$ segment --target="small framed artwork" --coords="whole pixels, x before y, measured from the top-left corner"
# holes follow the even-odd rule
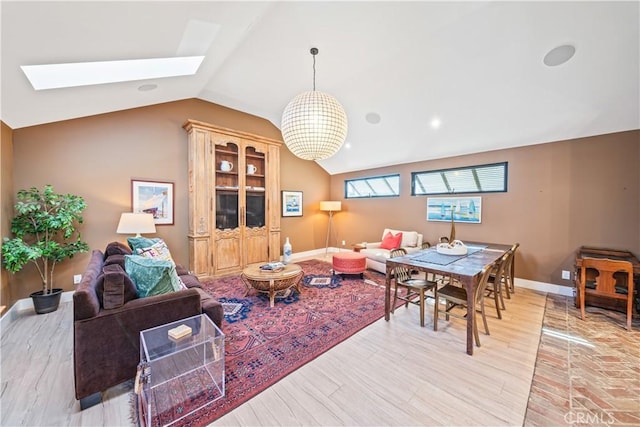
[[[294,217],[303,215],[303,193],[300,191],[282,191],[282,217]]]
[[[141,180],[132,180],[132,213],[149,213],[153,214],[155,225],[174,225],[174,184],[170,182],[147,181]]]
[[[482,197],[429,197],[427,200],[427,221],[452,221],[452,217],[454,222],[465,223],[481,223]]]

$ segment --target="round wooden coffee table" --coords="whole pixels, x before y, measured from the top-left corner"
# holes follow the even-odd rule
[[[302,268],[296,264],[287,264],[283,270],[274,272],[260,270],[261,263],[248,265],[242,272],[241,277],[247,288],[245,296],[253,289],[260,292],[269,294],[270,303],[270,307],[274,306],[275,295],[279,292],[285,291],[293,287],[301,294],[299,284],[304,274]]]

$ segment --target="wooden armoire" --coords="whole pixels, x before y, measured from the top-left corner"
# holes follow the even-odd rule
[[[225,128],[189,119],[183,126],[188,133],[189,224],[188,232],[189,248],[189,268],[197,277],[216,276],[240,272],[247,264],[279,260],[280,256],[280,187],[279,164],[281,141]]]

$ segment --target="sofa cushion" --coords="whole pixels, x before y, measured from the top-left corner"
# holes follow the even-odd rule
[[[108,280],[106,273],[105,276],[103,291],[103,306],[105,310],[114,309],[124,306],[124,275],[110,275]]]
[[[404,231],[400,247],[416,247],[418,244],[418,233],[414,231]]]
[[[124,266],[125,255],[118,254],[114,254],[107,257],[104,261],[104,265],[119,265],[124,271],[125,265]]]
[[[371,259],[383,263],[390,257],[390,250],[379,248],[373,248],[369,249],[361,249],[360,253],[365,255],[369,259]]]
[[[194,276],[189,274],[185,274],[183,275],[179,275],[180,278],[184,284],[187,288],[201,288],[201,284],[199,280]]]
[[[99,313],[100,305],[96,292],[95,285],[96,278],[100,275],[102,271],[104,255],[102,251],[98,250],[92,250],[89,262],[82,277],[81,283],[77,287],[73,295],[74,316],[74,320],[82,320],[94,317]]]
[[[118,264],[112,264],[103,266],[104,279],[103,298],[103,307],[106,309],[113,308],[117,308],[132,300],[137,298],[137,288],[125,271],[123,267]]]
[[[127,255],[125,258],[125,268],[126,272],[134,283],[138,291],[138,296],[143,297],[162,294],[177,291],[181,289],[174,264],[168,261],[158,260],[137,255]]]
[[[127,255],[132,253],[132,250],[122,242],[116,242],[112,242],[107,245],[104,255],[105,259],[113,255]]]
[[[178,275],[181,276],[185,275],[190,274],[188,270],[183,266],[180,264],[176,264],[176,270]]]
[[[389,249],[389,250],[400,247],[402,239],[403,234],[404,233],[400,232],[394,235],[389,231],[384,237],[380,245],[380,249]]]

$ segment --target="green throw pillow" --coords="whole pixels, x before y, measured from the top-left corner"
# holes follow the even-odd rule
[[[169,261],[158,260],[147,258],[137,255],[125,255],[125,270],[135,285],[138,291],[138,297],[144,297],[162,294],[177,291],[181,289],[180,281],[175,269],[175,265]]]
[[[128,237],[127,240],[128,244],[134,253],[139,249],[146,248],[151,246],[158,242],[162,241],[162,239],[158,238],[134,237]]]

